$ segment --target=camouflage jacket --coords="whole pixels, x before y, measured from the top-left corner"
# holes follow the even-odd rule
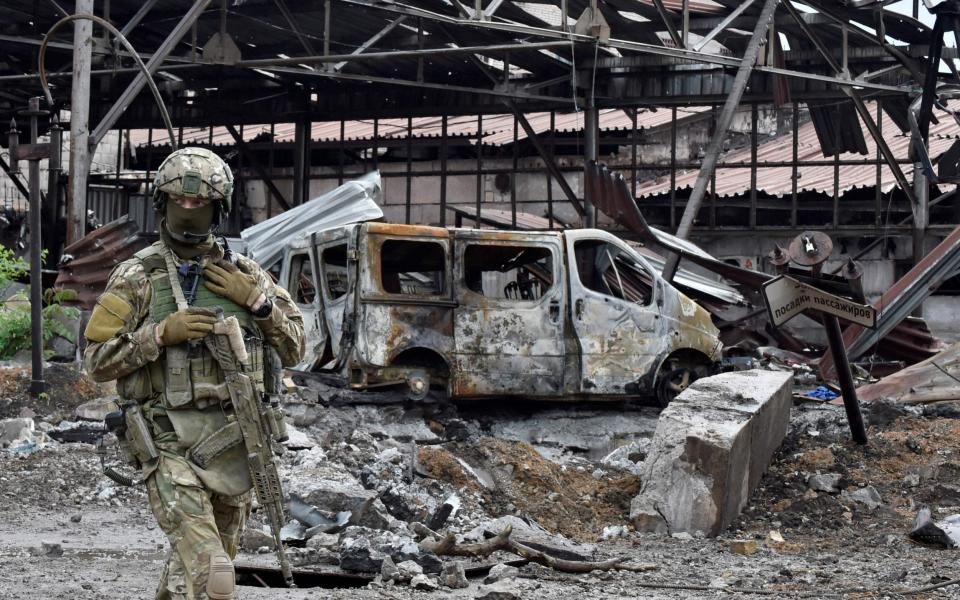
[[[153,290],[140,260],[134,257],[119,264],[112,272],[103,295],[98,300],[95,311],[109,311],[112,335],[104,335],[105,341],[89,340],[84,355],[84,365],[94,381],[111,381],[127,375],[159,358],[161,350],[155,339],[155,326],[148,319]],[[284,367],[295,366],[304,356],[305,341],[302,315],[285,289],[276,285],[267,273],[254,262],[244,257],[239,257],[240,269],[257,276],[259,286],[274,306],[268,316],[254,321],[263,334],[264,342],[277,350]],[[223,249],[215,243],[209,255],[215,260],[223,257]]]

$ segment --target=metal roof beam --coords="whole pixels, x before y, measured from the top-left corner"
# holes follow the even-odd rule
[[[131,103],[146,84],[147,75],[140,71],[135,78],[114,103],[94,130],[90,133],[89,142],[91,149],[95,148],[104,135],[109,131],[126,108]],[[175,27],[146,64],[147,70],[151,75],[159,69],[162,62],[206,8],[212,0],[197,0]]]
[[[243,68],[260,68],[280,66],[319,64],[353,61],[395,60],[399,58],[416,58],[433,55],[480,54],[493,54],[504,52],[545,49],[570,46],[567,42],[553,41],[554,42],[523,43],[474,46],[429,48],[417,50],[400,50],[377,52],[341,54],[334,55],[244,60],[237,62],[233,66]]]
[[[573,104],[583,100],[572,97],[558,97],[529,94],[519,91],[496,89],[489,89],[429,82],[342,73],[291,68],[282,66],[266,66],[261,69],[282,74],[312,77],[338,79],[414,87],[428,88],[451,91],[465,92],[482,95],[487,95],[525,100],[536,100],[564,104]]]
[[[368,49],[379,41],[388,34],[396,27],[405,21],[407,17],[403,15],[388,23],[385,27],[369,38],[352,52],[350,56],[355,56],[364,53]],[[335,63],[331,70],[335,71],[341,71],[344,66],[348,64],[348,59]]]
[[[755,0],[746,0],[737,7],[709,32],[703,38],[703,39],[693,46],[693,50],[697,51],[701,50],[720,33],[724,30],[748,8],[750,7]],[[693,26],[693,20],[689,23],[692,30]]]
[[[273,0],[295,35],[307,53],[315,56],[316,52],[309,40],[300,29],[286,4],[285,0]]]
[[[150,10],[156,5],[158,0],[146,0],[137,11],[124,26],[121,30],[121,34],[126,37],[143,19]]]
[[[853,79],[793,70],[784,68],[757,65],[753,70],[757,72],[788,76],[793,78],[810,80],[833,84],[845,88],[854,87],[879,91],[902,93],[909,93],[913,91],[913,87],[905,86],[897,86],[878,83],[862,79]],[[611,73],[610,77],[619,77],[632,75],[621,70],[625,68],[648,66],[643,64],[645,57],[626,57],[624,58],[606,58],[598,60],[596,64],[598,69],[620,69],[620,72]],[[589,62],[581,66],[588,71],[593,66]]]
[[[662,21],[665,26],[668,33],[676,46],[680,48],[686,47],[671,17],[662,0],[653,0]]]
[[[724,139],[731,124],[736,109],[750,80],[750,75],[757,61],[761,48],[761,42],[775,13],[779,0],[765,0],[764,4],[740,64],[731,90],[727,98],[708,146],[692,192],[687,202],[675,236],[683,239],[687,238],[699,209],[716,166]],[[663,276],[668,282],[672,282],[679,266],[680,254],[672,252],[667,259],[662,272]]]
[[[445,24],[491,30],[527,36],[535,36],[553,39],[566,40],[571,43],[584,43],[592,46],[598,43],[597,38],[572,32],[505,22],[462,19],[398,3],[382,4],[373,0],[340,0],[346,3],[402,14],[406,14]],[[690,50],[660,46],[627,40],[611,39],[598,44],[601,49],[610,48],[657,54],[700,62],[707,62],[735,67],[740,63],[737,58],[694,52]]]
[[[504,0],[492,0],[488,6],[483,11],[484,17],[488,19],[494,16],[494,15],[503,3]]]
[[[341,0],[348,3],[404,14],[414,15],[447,24],[489,29],[536,36],[593,44],[598,43],[593,37],[549,29],[532,27],[510,23],[489,22],[455,18],[426,10],[395,3],[384,5],[371,0]],[[626,40],[612,39],[605,42],[598,42],[600,46],[669,57],[699,63],[713,64],[737,68],[741,62],[738,58],[711,54],[691,50],[659,46]],[[767,66],[757,66],[755,70],[768,73],[828,82],[844,87],[856,86],[868,89],[906,93],[910,92],[911,88],[884,85],[865,81],[844,79]],[[600,60],[613,62],[626,59],[615,57],[609,57]],[[873,40],[863,32],[853,29],[868,39]],[[831,16],[830,20],[836,22],[836,18]]]
[[[0,34],[0,42],[18,43],[27,45],[40,46],[42,43],[42,39],[37,39],[20,36]],[[124,49],[115,49],[108,50],[101,47],[93,47],[92,53],[98,55],[115,55],[123,57],[132,57],[133,55]],[[74,48],[73,44],[64,42],[48,41],[47,48],[73,52]],[[189,58],[168,56],[165,60],[178,63],[187,63],[192,62]],[[144,60],[150,59],[152,55],[144,52],[136,53]],[[50,73],[48,77],[53,76]]]

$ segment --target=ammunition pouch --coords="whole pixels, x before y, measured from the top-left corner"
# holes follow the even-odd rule
[[[269,406],[265,407],[263,411],[264,421],[270,435],[275,442],[280,443],[287,441],[289,437],[283,411],[281,407],[278,399],[271,399]]]
[[[212,406],[218,406],[230,400],[230,393],[220,366],[204,345],[194,345],[184,344],[165,348],[165,365],[166,373],[162,398],[163,406],[172,412],[190,408],[202,410]],[[250,363],[249,374],[255,390],[262,390],[264,375],[264,345],[260,339],[252,336],[244,340]]]
[[[153,362],[124,376],[117,379],[117,394],[126,401],[135,401],[142,402],[149,399],[164,391],[163,366],[157,362]]]
[[[164,394],[166,407],[172,409],[181,408],[193,401],[193,389],[191,373],[191,362],[188,356],[189,348],[187,344],[176,345],[165,348],[165,358],[167,375]]]

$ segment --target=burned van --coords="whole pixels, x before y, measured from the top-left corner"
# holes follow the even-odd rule
[[[279,278],[303,311],[310,348],[301,368],[340,372],[356,390],[401,385],[415,398],[425,395],[431,386],[443,388],[453,399],[504,396],[551,399],[611,399],[655,395],[662,405],[719,361],[722,347],[708,313],[661,278],[649,263],[626,243],[605,231],[588,229],[542,232],[446,228],[367,222],[331,228],[305,237],[286,248]]]

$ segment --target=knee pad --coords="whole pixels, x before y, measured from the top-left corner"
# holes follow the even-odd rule
[[[209,562],[209,573],[207,581],[206,590],[207,595],[210,600],[233,600],[235,588],[235,575],[233,563],[227,555],[222,553],[211,555]]]

